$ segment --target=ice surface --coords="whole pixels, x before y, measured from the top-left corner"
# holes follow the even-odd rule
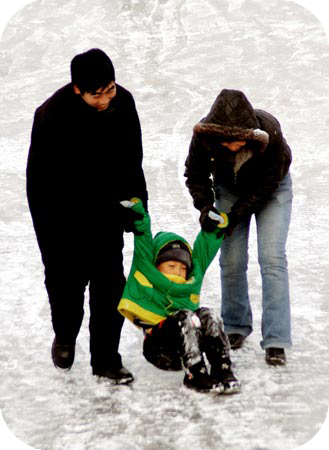
[[[291,450],[309,441],[320,429],[326,417],[329,397],[328,320],[329,269],[328,264],[329,179],[328,156],[329,128],[329,47],[325,31],[316,17],[300,5],[282,0],[110,0],[37,0],[20,9],[12,18],[4,30],[0,44],[0,147],[1,192],[0,237],[1,264],[0,343],[0,408],[6,423],[17,438],[34,448],[45,450],[218,450]],[[288,247],[294,344],[284,368],[266,367],[260,345],[261,287],[253,232],[250,245],[249,283],[255,321],[254,331],[242,350],[232,354],[242,386],[241,394],[229,397],[214,397],[188,392],[182,386],[182,373],[164,373],[149,365],[141,356],[142,336],[130,323],[125,323],[120,347],[125,365],[133,371],[137,381],[130,387],[112,388],[92,377],[89,365],[88,310],[78,339],[76,361],[71,371],[66,374],[55,370],[50,359],[50,346],[53,338],[40,258],[25,197],[25,168],[34,109],[56,89],[69,81],[69,62],[74,55],[92,47],[101,47],[113,58],[118,82],[133,92],[142,124],[144,148],[144,166],[150,194],[150,209],[155,232],[162,229],[175,231],[192,241],[198,230],[198,216],[184,183],[183,170],[193,125],[206,113],[222,87],[243,89],[254,106],[268,110],[278,118],[293,152],[294,207]],[[220,286],[218,265],[215,261],[207,274],[202,294],[202,302],[219,310]],[[128,274],[132,254],[132,236],[126,235],[125,267]],[[10,449],[0,441],[0,448]]]

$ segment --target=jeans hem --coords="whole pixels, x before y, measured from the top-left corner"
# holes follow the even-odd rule
[[[292,343],[290,342],[285,342],[274,340],[269,340],[265,342],[261,341],[260,344],[260,346],[265,350],[268,348],[279,348],[288,349],[292,347]]]
[[[224,330],[227,335],[230,334],[239,334],[245,337],[248,337],[252,332],[252,330],[250,331],[249,332],[240,328],[235,327],[225,327]]]

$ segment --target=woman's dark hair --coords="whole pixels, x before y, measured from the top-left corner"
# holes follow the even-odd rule
[[[72,83],[78,87],[82,94],[86,92],[94,93],[100,88],[104,88],[109,85],[113,81],[115,81],[115,71],[111,59],[106,54],[106,53],[99,49],[92,49],[86,52],[76,55],[71,62],[71,75]]]

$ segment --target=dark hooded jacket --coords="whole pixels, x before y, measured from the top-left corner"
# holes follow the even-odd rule
[[[87,104],[79,95],[74,94],[72,82],[57,91],[36,110],[33,125],[27,168],[27,194],[34,225],[41,250],[48,251],[50,246],[64,246],[85,238],[92,233],[106,233],[110,225],[116,222],[120,228],[120,212],[119,201],[134,196],[141,197],[146,208],[147,198],[146,184],[142,168],[142,145],[140,124],[132,94],[117,84],[117,92],[106,111],[99,112]]]
[[[208,115],[195,125],[187,159],[185,175],[187,179],[186,184],[193,198],[194,206],[200,210],[207,205],[213,205],[215,198],[220,196],[215,186],[221,185],[239,198],[232,208],[230,222],[238,222],[258,211],[269,199],[287,173],[291,162],[291,151],[283,137],[279,122],[270,114],[262,110],[253,108],[243,92],[235,90],[223,89],[216,99]],[[247,140],[246,146],[236,154],[220,144],[226,141],[236,141]]]

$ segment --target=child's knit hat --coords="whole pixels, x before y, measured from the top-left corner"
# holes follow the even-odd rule
[[[192,264],[191,252],[187,245],[181,241],[177,240],[176,241],[172,241],[165,245],[159,252],[157,256],[156,263],[155,265],[157,266],[163,262],[171,260],[181,262],[187,266],[188,272],[191,268]]]

